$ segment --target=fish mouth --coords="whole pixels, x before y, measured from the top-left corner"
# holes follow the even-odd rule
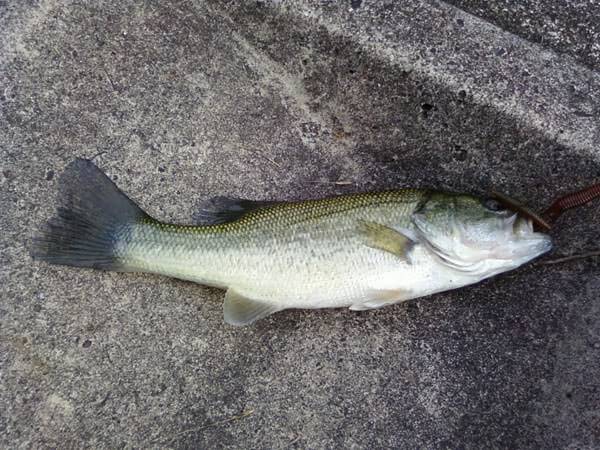
[[[511,257],[518,257],[532,259],[551,250],[553,246],[550,235],[540,232],[534,231],[535,222],[530,217],[519,216],[513,225],[513,232],[515,236],[514,245],[514,253]]]
[[[540,233],[534,233],[533,235],[519,242],[520,248],[521,246],[519,253],[523,254],[523,256],[529,255],[532,259],[551,250],[553,246],[550,236]]]

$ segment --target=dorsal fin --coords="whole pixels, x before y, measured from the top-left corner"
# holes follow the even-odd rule
[[[271,206],[278,203],[274,201],[261,201],[233,198],[222,196],[218,196],[210,199],[201,205],[200,210],[193,216],[193,220],[198,223],[208,225],[218,224],[235,221],[251,211],[264,207]]]

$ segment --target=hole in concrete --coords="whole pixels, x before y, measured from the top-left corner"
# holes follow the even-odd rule
[[[435,109],[434,105],[427,103],[423,103],[422,105],[421,103],[422,114],[425,118],[429,117],[430,113]]]
[[[464,162],[467,158],[468,154],[466,150],[460,145],[455,145],[453,155],[455,160],[460,162]]]

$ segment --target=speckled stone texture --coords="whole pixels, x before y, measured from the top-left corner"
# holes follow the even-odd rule
[[[201,200],[217,194],[259,199],[295,199],[402,186],[427,186],[479,193],[495,188],[542,209],[557,195],[600,180],[600,89],[597,2],[527,1],[417,1],[332,1],[256,2],[168,0],[164,1],[31,1],[0,3],[0,448],[599,448],[600,444],[600,261],[592,258],[558,265],[533,264],[468,288],[361,314],[346,310],[286,311],[248,328],[233,328],[222,323],[222,291],[157,276],[80,270],[32,262],[26,251],[27,239],[53,213],[60,171],[77,156],[90,157],[130,196],[156,218],[189,224]],[[598,248],[600,201],[564,216],[552,232],[557,249],[545,259]]]

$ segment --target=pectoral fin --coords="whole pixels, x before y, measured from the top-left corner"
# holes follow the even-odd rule
[[[415,244],[415,242],[404,234],[392,228],[378,223],[367,221],[363,221],[360,225],[360,232],[366,237],[366,244],[370,247],[380,249],[388,252],[408,261],[408,254]]]
[[[248,325],[269,315],[280,310],[280,309],[273,305],[265,302],[248,298],[240,294],[232,289],[228,289],[225,297],[224,306],[224,319],[226,323],[236,326],[241,326]]]

